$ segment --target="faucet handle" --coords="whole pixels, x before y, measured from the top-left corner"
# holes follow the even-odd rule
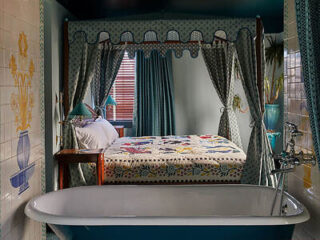
[[[300,164],[312,164],[310,165],[315,166],[316,164],[316,159],[314,155],[312,154],[304,154],[301,150],[298,155],[299,155]]]
[[[297,130],[298,129],[296,124],[295,124],[291,122],[286,121],[288,122],[285,123],[286,125],[289,129],[290,130]]]
[[[294,167],[289,167],[291,168],[287,168],[275,169],[270,172],[271,175],[274,175],[280,173],[285,173],[294,172]]]
[[[298,130],[298,128],[296,124],[289,122],[287,122],[285,123],[289,130],[289,133],[290,131],[292,137],[296,137],[304,135],[303,134],[302,132]]]

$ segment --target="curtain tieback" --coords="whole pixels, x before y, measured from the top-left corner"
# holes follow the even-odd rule
[[[256,120],[253,119],[253,121],[252,119],[249,125],[250,128],[252,128],[256,126],[258,124],[256,123],[261,123],[263,126],[264,123],[262,118],[260,118]]]
[[[228,111],[232,109],[229,107],[224,107],[224,106],[220,108],[220,113],[223,113],[226,109]]]
[[[95,109],[96,113],[101,115],[103,112],[103,107],[97,106],[95,106]]]

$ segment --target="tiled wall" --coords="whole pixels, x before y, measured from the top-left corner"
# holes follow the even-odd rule
[[[24,214],[24,206],[29,199],[43,192],[44,146],[42,127],[43,123],[43,87],[41,70],[42,66],[40,46],[41,39],[40,34],[40,0],[0,0],[0,142],[1,204],[0,211],[1,221],[1,234],[0,238],[5,240],[42,239],[42,225],[27,218]],[[29,178],[27,182],[18,180],[24,174]],[[27,146],[29,137],[30,147]]]
[[[285,0],[285,25],[285,67],[284,100],[285,121],[289,121],[297,124],[304,135],[296,141],[297,151],[312,152],[312,140],[308,113],[306,107],[306,101],[303,80],[299,45],[296,26],[296,22],[294,0]],[[289,174],[288,181],[288,188],[289,192],[304,204],[308,208],[311,218],[308,222],[297,226],[295,233],[295,239],[303,240],[320,239],[320,231],[319,227],[320,217],[320,172],[318,166],[313,167],[307,166],[301,166],[296,168],[296,172]]]

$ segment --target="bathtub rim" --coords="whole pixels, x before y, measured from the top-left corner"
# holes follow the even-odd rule
[[[74,217],[51,214],[43,212],[35,208],[32,203],[42,196],[42,195],[32,198],[25,207],[24,212],[30,218],[37,221],[50,224],[80,226],[159,226],[236,226],[249,226],[254,225],[258,226],[285,225],[292,225],[302,223],[308,221],[310,217],[309,213],[306,207],[290,194],[286,192],[283,193],[293,201],[302,212],[296,215],[286,216],[243,216],[239,215],[227,216],[221,216],[217,215],[209,216],[194,216],[174,217],[152,216],[140,217],[142,216],[130,216],[88,217]],[[273,187],[244,184],[213,184],[203,185],[190,184],[186,185],[152,185],[157,187],[192,186],[199,187],[201,186],[206,187],[211,186],[216,187],[241,186],[241,187],[274,189]],[[88,188],[113,186],[115,185],[106,185],[102,186],[82,186],[77,188]],[[117,187],[123,186],[128,187],[136,187],[149,186],[147,185],[117,185]],[[76,188],[69,188],[64,190],[71,190]],[[50,192],[53,194],[56,192]]]

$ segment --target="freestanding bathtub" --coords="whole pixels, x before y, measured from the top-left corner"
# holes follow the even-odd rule
[[[46,223],[50,226],[60,239],[83,239],[90,240],[94,239],[119,240],[125,239],[150,240],[170,240],[225,239],[285,240],[291,239],[295,224],[303,223],[309,219],[309,214],[306,208],[294,198],[285,192],[283,203],[287,205],[285,216],[270,216],[271,205],[274,192],[273,188],[249,185],[231,185],[226,185],[120,185],[77,187],[49,193],[29,201],[25,208],[25,214],[35,220]],[[279,201],[276,205],[276,210],[279,209]]]

